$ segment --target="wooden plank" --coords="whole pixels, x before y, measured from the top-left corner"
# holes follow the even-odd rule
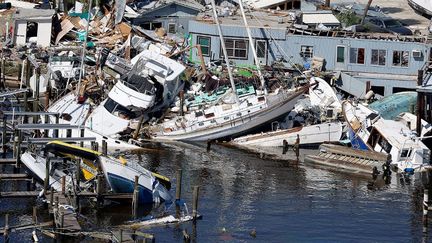
[[[34,144],[45,144],[52,141],[72,142],[91,141],[96,141],[96,137],[70,137],[66,138],[28,138],[28,142]]]
[[[16,191],[12,192],[1,192],[0,195],[1,198],[23,198],[38,197],[40,192],[36,191]]]
[[[64,124],[18,124],[16,127],[16,129],[21,130],[33,130],[52,129],[79,129],[84,128],[76,125]]]
[[[62,229],[63,231],[72,232],[77,232],[81,231],[81,227],[79,224],[74,211],[70,209],[68,209],[61,205],[70,205],[69,201],[68,200],[64,195],[60,193],[55,193],[57,194],[55,195],[59,197],[59,207],[54,214],[55,222],[57,226],[57,227],[61,227],[61,219],[60,215],[63,214],[63,225]]]
[[[14,164],[16,163],[16,159],[8,158],[6,159],[0,159],[0,164]]]
[[[0,174],[0,179],[25,179],[29,178],[29,175],[27,174]]]

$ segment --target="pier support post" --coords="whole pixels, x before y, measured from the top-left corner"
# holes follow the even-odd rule
[[[20,156],[21,158],[21,149],[22,135],[22,131],[20,130],[18,130],[18,137],[16,153],[16,162],[15,169],[16,173],[18,173],[20,166],[21,160]]]
[[[49,124],[50,122],[50,120],[49,115],[45,115],[44,117],[45,121],[45,124]],[[48,137],[49,131],[50,130],[46,129],[44,131],[44,137],[46,138]]]
[[[428,216],[429,198],[429,191],[426,187],[424,190],[423,205],[423,216],[422,220],[423,222],[423,226],[427,231],[428,221]]]
[[[182,177],[182,169],[178,169],[176,175],[176,201],[180,200],[181,196]]]
[[[76,180],[75,187],[76,185],[76,190],[79,191],[79,186],[81,171],[80,159],[77,159],[76,162]]]
[[[32,219],[34,224],[37,225],[37,220],[38,222],[37,217],[37,207],[35,206],[33,206],[33,212]]]
[[[59,137],[59,129],[54,129],[54,136],[52,137],[57,138]],[[55,116],[55,120],[56,124],[59,124],[60,114],[56,114]]]
[[[193,217],[195,221],[198,215],[198,210],[197,212],[198,204],[199,188],[199,186],[194,186],[193,189],[193,202],[192,206],[193,210],[192,213],[192,217]]]
[[[106,140],[102,140],[102,154],[106,156],[107,154],[107,149],[108,151],[107,144]]]
[[[92,140],[91,145],[92,150],[97,151],[99,151],[99,146],[98,142],[94,141],[93,142]]]
[[[102,175],[97,175],[96,187],[97,199],[98,204],[102,203],[101,202],[102,196]]]
[[[83,138],[84,138],[85,134],[85,129],[83,128],[81,129],[80,130],[80,137]],[[82,140],[80,143],[80,147],[84,147],[84,143]]]
[[[176,175],[176,196],[175,200],[176,208],[176,217],[179,218],[180,218],[180,202],[181,196],[182,178],[182,169],[178,169]]]
[[[13,136],[13,158],[16,158],[17,151],[18,137],[18,130],[16,129],[14,129]]]
[[[138,189],[139,183],[138,185],[139,176],[135,176],[134,187],[133,198],[132,202],[133,206],[133,210],[132,215],[133,213],[133,218],[137,218],[138,213],[139,197],[139,187]]]
[[[288,143],[285,139],[281,142],[283,142],[283,149],[282,154],[286,154],[288,150],[289,145],[288,144]]]
[[[51,187],[50,194],[49,208],[52,208],[54,205],[54,189],[52,188]]]
[[[66,178],[67,177],[63,176],[61,178],[61,192],[64,196],[65,195],[66,183]]]
[[[421,122],[422,117],[423,119],[424,113],[424,95],[422,92],[418,92],[417,99],[417,111],[416,131],[418,136],[420,136],[422,127]],[[420,86],[421,86],[423,82],[423,78],[424,72],[423,70],[418,70],[417,85]]]
[[[4,235],[4,242],[7,243],[9,242],[9,214],[5,214],[5,220]]]
[[[138,138],[142,125],[144,121],[144,116],[143,114],[140,118],[137,128],[134,133],[133,138],[135,141]]]
[[[50,164],[50,157],[47,157],[46,160],[46,167],[45,174],[46,172],[44,183],[44,192],[47,192],[48,190],[49,184],[49,180]]]
[[[180,102],[180,116],[182,116],[183,118],[184,114],[184,109],[183,111],[184,103],[184,90],[182,90],[184,89],[180,90],[179,94]]]
[[[6,154],[7,150],[6,146],[7,134],[7,125],[6,121],[7,116],[5,115],[3,115],[3,125],[2,142],[3,153],[2,156],[4,158],[6,158]]]

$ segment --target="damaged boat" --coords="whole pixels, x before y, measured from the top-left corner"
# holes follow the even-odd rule
[[[418,171],[423,167],[430,165],[430,151],[417,135],[408,127],[402,122],[398,120],[387,120],[382,118],[374,111],[360,104],[355,105],[349,101],[343,101],[342,106],[344,116],[348,124],[348,134],[353,148],[381,152],[385,152],[391,155],[391,163],[396,167],[399,172],[411,172]]]
[[[234,139],[232,143],[236,145],[245,146],[262,146],[266,147],[283,146],[285,141],[289,144],[295,144],[298,135],[300,140],[300,145],[306,145],[311,146],[318,145],[324,142],[337,142],[342,138],[344,125],[336,119],[341,110],[341,104],[332,87],[323,79],[316,77],[312,77],[310,80],[309,94],[306,99],[310,100],[310,105],[314,107],[318,107],[318,114],[312,114],[312,116],[317,116],[318,118],[312,120],[317,120],[320,124],[305,124],[308,119],[302,116],[303,125],[298,127],[293,127],[288,129],[284,129],[263,133],[248,135]],[[287,117],[288,121],[288,124],[295,119],[297,115],[301,115],[301,110],[306,110],[306,107],[301,107],[290,112]],[[314,112],[308,112],[305,113],[309,115]]]

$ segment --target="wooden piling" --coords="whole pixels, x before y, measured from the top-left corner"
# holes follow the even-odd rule
[[[83,138],[85,137],[85,129],[83,128],[81,129],[80,130],[80,137]],[[82,140],[80,143],[80,147],[84,147],[84,143]]]
[[[45,115],[44,117],[45,121],[45,124],[49,124],[50,122],[50,120],[49,115]],[[49,132],[49,131],[50,130],[46,129],[44,131],[44,137],[46,137],[47,139]]]
[[[16,152],[16,161],[15,170],[19,170],[21,161],[21,149],[22,135],[22,131],[20,130],[17,131],[18,135],[18,137]]]
[[[193,210],[192,213],[192,217],[193,217],[195,221],[198,215],[198,210],[197,212],[198,204],[199,187],[200,186],[194,186],[193,189],[193,202],[192,206]]]
[[[67,129],[66,132],[66,137],[69,137],[67,138],[72,137],[72,129]]]
[[[428,223],[428,215],[429,199],[429,193],[427,188],[424,189],[423,206],[423,217],[422,219],[424,228],[425,227],[427,227]]]
[[[180,102],[180,116],[184,116],[184,112],[183,108],[184,104],[184,90],[182,90],[179,92]]]
[[[3,151],[2,158],[6,158],[6,153],[7,151],[6,144],[7,136],[6,138],[7,132],[7,125],[6,120],[7,116],[5,115],[3,115],[3,126],[2,141],[2,145]]]
[[[50,157],[47,157],[46,160],[46,174],[44,182],[44,192],[47,192],[48,190],[49,184],[49,180],[50,164]]]
[[[106,140],[102,140],[102,154],[106,156],[107,154],[107,144]]]
[[[13,141],[13,158],[16,158],[17,151],[18,137],[18,130],[16,129],[14,129],[13,138],[14,138]]]
[[[284,139],[283,142],[283,150],[282,154],[286,154],[286,153],[288,150],[288,146],[289,146],[287,141]]]
[[[417,113],[416,131],[419,136],[421,133],[422,126],[421,121],[422,118],[423,120],[424,106],[424,99],[423,95],[425,95],[421,92],[418,92],[417,99],[417,109],[416,113]],[[420,86],[421,86],[423,82],[423,78],[424,72],[423,70],[418,70],[417,85]]]
[[[36,225],[37,225],[38,222],[37,217],[37,207],[35,206],[33,206],[33,209],[32,220],[35,226]]]
[[[99,146],[98,142],[94,141],[93,142],[92,140],[91,145],[92,150],[97,151],[99,151]]]
[[[178,169],[176,175],[176,201],[180,200],[181,196],[181,192],[182,176],[182,169]]]
[[[6,242],[4,243],[9,242],[9,214],[5,214],[5,220],[4,235],[4,242]]]
[[[61,178],[61,191],[64,196],[65,194],[66,182],[66,178],[67,177],[63,176]]]
[[[139,176],[135,176],[134,186],[133,199],[132,201],[133,205],[133,218],[137,218],[138,213],[139,197],[139,190],[138,186],[139,186],[138,182],[139,180]]]
[[[138,138],[142,125],[144,121],[144,116],[143,114],[140,118],[137,128],[134,133],[133,138],[135,141]]]
[[[54,189],[51,187],[50,193],[50,197],[49,206],[51,209],[54,205]]]
[[[76,183],[75,185],[77,190],[79,190],[79,186],[81,171],[80,163],[80,159],[77,159],[76,164],[76,169],[77,167],[76,174]]]
[[[57,138],[59,137],[59,129],[54,129],[54,136],[52,137]],[[59,124],[60,114],[56,114],[55,117],[55,123],[58,124]]]
[[[101,203],[103,189],[102,191],[102,175],[97,175],[96,188],[97,198],[97,202],[100,203]]]

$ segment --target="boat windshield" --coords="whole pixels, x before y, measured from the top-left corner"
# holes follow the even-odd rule
[[[114,115],[127,120],[136,118],[141,114],[138,112],[134,112],[134,111],[123,106],[118,103],[110,98],[109,97],[104,105],[104,106],[106,110]]]

